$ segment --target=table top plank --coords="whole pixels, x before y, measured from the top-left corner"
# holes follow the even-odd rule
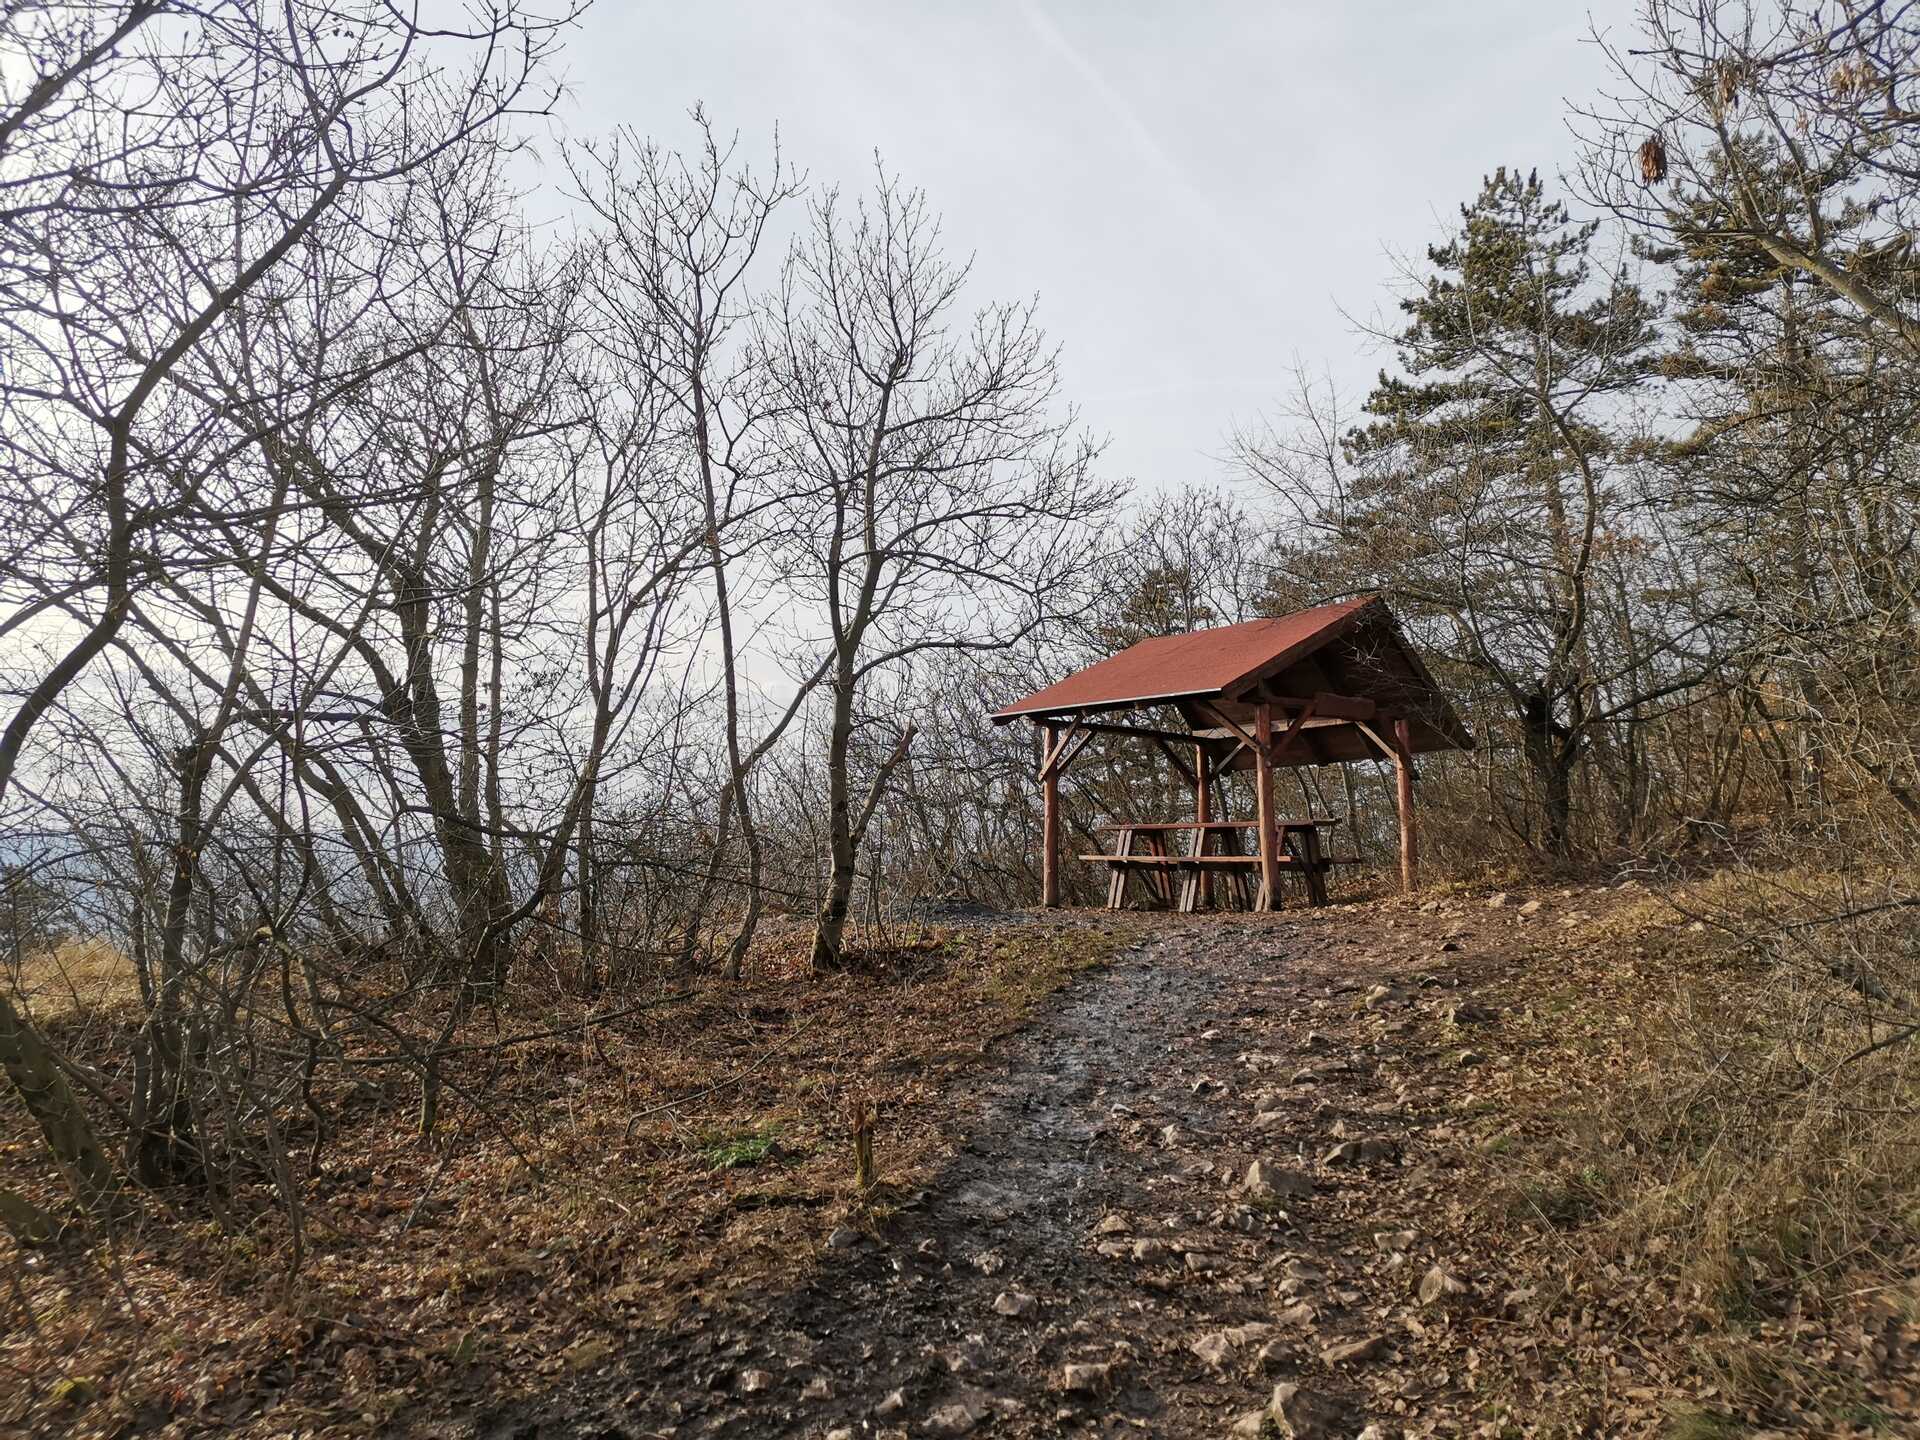
[[[1126,831],[1142,832],[1218,830],[1223,831],[1256,830],[1259,823],[1256,819],[1200,822],[1194,821],[1170,822],[1111,823],[1092,827],[1097,831],[1113,833]],[[1328,828],[1342,823],[1341,817],[1276,818],[1275,825],[1277,829],[1289,829]]]

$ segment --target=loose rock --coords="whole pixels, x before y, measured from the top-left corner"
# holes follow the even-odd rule
[[[1068,1393],[1094,1395],[1104,1393],[1112,1383],[1113,1367],[1112,1363],[1077,1363],[1064,1366],[1061,1379],[1062,1388]]]
[[[1276,1166],[1257,1159],[1250,1165],[1241,1188],[1243,1193],[1250,1195],[1300,1197],[1311,1195],[1313,1188],[1312,1178],[1300,1172]]]
[[[1345,1141],[1331,1148],[1323,1158],[1326,1165],[1349,1165],[1391,1159],[1398,1153],[1398,1144],[1390,1140],[1374,1138]]]
[[[1263,1374],[1267,1374],[1286,1369],[1294,1363],[1294,1353],[1291,1347],[1280,1341],[1269,1341],[1256,1352],[1254,1362],[1256,1370]]]
[[[1034,1313],[1037,1307],[1037,1300],[1032,1295],[1017,1291],[1010,1290],[1001,1292],[993,1303],[994,1312],[1014,1318],[1024,1318]]]
[[[1362,1363],[1376,1358],[1385,1350],[1385,1339],[1380,1336],[1371,1336],[1363,1339],[1335,1344],[1322,1349],[1321,1356],[1322,1362],[1331,1365]]]
[[[1284,1434],[1296,1440],[1333,1440],[1342,1417],[1340,1405],[1327,1398],[1304,1390],[1296,1383],[1283,1383],[1275,1387],[1267,1413]]]
[[[612,1357],[612,1346],[604,1340],[595,1338],[583,1340],[568,1348],[562,1355],[568,1369],[577,1373],[596,1368]]]
[[[924,1423],[927,1433],[935,1435],[962,1435],[971,1432],[988,1414],[987,1407],[976,1401],[964,1400],[945,1405],[931,1412]]]

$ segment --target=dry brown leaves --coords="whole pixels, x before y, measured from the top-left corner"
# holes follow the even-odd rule
[[[0,1422],[47,1434],[96,1435],[151,1428],[372,1433],[533,1386],[540,1376],[600,1365],[622,1345],[711,1296],[804,1264],[836,1222],[861,1221],[929,1175],[952,1141],[965,1088],[954,1084],[1047,993],[1118,946],[1118,932],[1104,926],[1011,925],[988,930],[925,929],[898,936],[854,973],[815,977],[806,971],[806,936],[795,927],[768,937],[741,984],[701,983],[686,998],[589,1031],[466,1057],[457,1078],[487,1109],[456,1109],[431,1146],[412,1133],[411,1088],[400,1082],[348,1092],[319,1176],[305,1187],[307,1257],[295,1272],[286,1226],[253,1197],[258,1214],[219,1226],[195,1196],[157,1197],[138,1224],[88,1255],[8,1253],[0,1374],[10,1374]],[[867,1200],[854,1195],[843,1100],[855,1093],[874,1097],[879,1185]],[[0,1144],[0,1183],[48,1197],[37,1148],[23,1137]],[[577,1024],[585,1006],[553,996],[514,1001],[510,1032]],[[499,1038],[484,1016],[461,1041]]]

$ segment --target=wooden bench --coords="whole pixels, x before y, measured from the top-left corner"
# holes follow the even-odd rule
[[[1138,870],[1164,905],[1186,914],[1200,909],[1200,877],[1204,871],[1221,871],[1244,908],[1252,908],[1257,895],[1253,885],[1261,861],[1258,856],[1228,855],[1181,856],[1174,855],[1094,853],[1080,855],[1081,860],[1108,865],[1110,871],[1108,909],[1124,909],[1126,873]],[[1305,863],[1290,855],[1276,858],[1278,869],[1303,870]],[[1331,862],[1322,861],[1322,870]]]
[[[1264,879],[1254,886],[1261,862],[1259,855],[1238,853],[1238,834],[1254,827],[1254,822],[1217,821],[1123,824],[1100,827],[1117,835],[1114,851],[1080,855],[1081,860],[1109,867],[1108,909],[1125,908],[1128,877],[1138,874],[1154,901],[1184,913],[1198,910],[1213,888],[1203,877],[1218,875],[1244,908],[1276,908],[1264,889]],[[1361,863],[1358,856],[1333,856],[1320,849],[1320,832],[1339,823],[1335,819],[1312,818],[1276,822],[1284,848],[1275,858],[1275,870],[1301,874],[1306,882],[1309,905],[1327,904],[1326,875],[1335,864]],[[1196,853],[1178,854],[1168,850],[1168,835],[1190,834]],[[1221,848],[1209,852],[1210,842]]]

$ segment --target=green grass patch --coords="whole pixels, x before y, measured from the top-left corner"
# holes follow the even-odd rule
[[[706,1168],[716,1171],[755,1167],[774,1156],[778,1138],[778,1126],[764,1125],[749,1131],[704,1136],[695,1152]]]

